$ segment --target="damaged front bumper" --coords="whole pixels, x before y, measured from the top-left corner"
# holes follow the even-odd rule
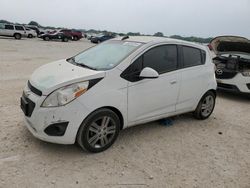
[[[65,106],[57,107],[52,107],[48,108],[40,107],[46,96],[39,96],[27,90],[27,87],[26,90],[23,97],[24,97],[35,104],[35,106],[31,114],[25,114],[25,121],[26,126],[31,133],[36,137],[44,141],[61,144],[74,144],[76,137],[78,129],[83,121],[87,116],[88,111],[86,107],[81,104],[77,99],[73,101]],[[24,112],[25,113],[25,109],[21,108]]]

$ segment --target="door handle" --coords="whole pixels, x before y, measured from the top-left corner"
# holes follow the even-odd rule
[[[174,80],[170,81],[170,84],[176,84],[177,82],[177,80]]]

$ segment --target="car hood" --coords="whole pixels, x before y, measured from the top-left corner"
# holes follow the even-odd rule
[[[249,53],[250,55],[250,42],[247,38],[235,36],[221,36],[213,39],[210,43],[210,44],[216,55],[223,53],[237,52],[244,53]]]
[[[31,76],[30,81],[31,85],[38,89],[42,91],[43,95],[47,95],[56,89],[76,82],[85,81],[97,78],[100,78],[105,76],[105,71],[97,71],[78,66],[70,63],[65,60],[58,60],[60,61],[53,62],[42,66],[35,70]]]

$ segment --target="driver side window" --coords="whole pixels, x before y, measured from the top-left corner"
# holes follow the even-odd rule
[[[151,49],[146,52],[134,61],[121,75],[121,77],[131,82],[135,82],[141,80],[141,78],[139,78],[140,72],[141,72],[143,68],[148,67],[152,68],[160,74],[161,74],[172,71],[177,70],[178,65],[178,61],[177,46],[175,45],[161,45],[163,46],[158,46]]]

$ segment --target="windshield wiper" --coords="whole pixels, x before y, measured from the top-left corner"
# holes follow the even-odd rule
[[[97,70],[97,69],[89,66],[85,64],[82,64],[75,62],[77,66],[79,66],[87,68],[93,70]]]
[[[73,64],[78,66],[87,68],[93,70],[97,70],[97,69],[89,66],[85,64],[81,64],[76,62],[74,57],[70,57],[72,58],[67,59],[67,61]]]

